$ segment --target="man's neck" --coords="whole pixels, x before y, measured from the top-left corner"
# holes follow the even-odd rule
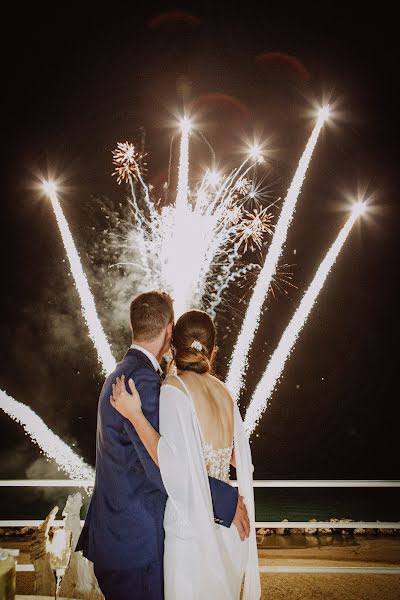
[[[143,348],[149,352],[156,358],[159,363],[162,357],[162,353],[160,351],[159,344],[157,343],[151,343],[133,339],[131,344],[134,344]]]

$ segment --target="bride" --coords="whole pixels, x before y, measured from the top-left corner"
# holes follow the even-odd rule
[[[224,384],[212,374],[216,332],[212,319],[204,311],[192,310],[180,316],[173,330],[172,345],[177,374],[168,376],[161,387],[159,434],[142,413],[140,397],[132,379],[128,382],[131,393],[126,391],[124,378],[117,379],[110,400],[114,408],[132,423],[148,452],[159,468],[168,497],[164,519],[165,538],[164,561],[165,600],[236,600],[240,598],[242,583],[244,575],[243,600],[258,600],[261,594],[260,587],[254,516],[254,500],[252,480],[253,469],[249,445],[238,408]],[[215,524],[208,475],[229,483],[229,464],[236,468],[239,491],[246,503],[250,521],[250,536],[242,541],[235,526],[228,528]]]

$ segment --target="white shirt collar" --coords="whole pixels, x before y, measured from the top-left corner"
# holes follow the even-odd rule
[[[154,355],[146,349],[141,346],[137,344],[133,344],[129,347],[132,349],[138,350],[145,354],[148,357],[152,364],[155,370],[160,373],[162,372],[160,365],[158,361]]]

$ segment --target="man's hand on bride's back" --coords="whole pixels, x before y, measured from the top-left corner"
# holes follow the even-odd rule
[[[238,530],[241,540],[244,541],[246,537],[249,537],[250,529],[250,525],[246,506],[243,500],[243,497],[239,495],[237,507],[235,515],[233,521],[234,524]]]

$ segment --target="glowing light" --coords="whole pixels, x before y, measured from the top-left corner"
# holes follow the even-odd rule
[[[261,148],[258,144],[254,144],[249,147],[249,157],[254,161],[260,163],[262,163],[264,160],[262,153]]]
[[[331,113],[330,107],[329,106],[325,106],[320,109],[318,113],[318,118],[323,120],[324,123],[329,117]]]
[[[31,409],[22,403],[17,401],[0,389],[0,406],[2,410],[23,427],[26,432],[30,437],[32,441],[36,443],[47,457],[54,460],[60,468],[74,479],[85,480],[94,478],[94,470],[75,454],[71,448],[49,429],[38,415]]]
[[[45,193],[49,196],[53,195],[57,193],[57,187],[55,183],[51,181],[45,181],[42,186]]]
[[[287,232],[293,217],[298,197],[315,147],[324,122],[324,114],[319,116],[306,146],[283,204],[281,212],[265,261],[264,265],[259,274],[233,353],[226,383],[234,397],[238,398],[247,366],[248,353],[258,327],[264,303],[287,237]]]
[[[355,203],[352,209],[353,214],[357,217],[360,216],[366,212],[367,208],[367,207],[366,203],[362,201],[359,201]]]
[[[189,133],[192,127],[192,124],[191,119],[185,116],[181,119],[180,124],[181,129],[182,133]]]
[[[205,178],[208,185],[216,187],[221,181],[221,176],[218,172],[214,171],[208,171],[206,174]]]
[[[309,315],[331,269],[358,216],[355,210],[348,219],[320,265],[311,283],[282,336],[254,393],[246,412],[245,421],[245,428],[248,435],[253,432],[261,416],[264,411],[282,373],[285,364],[292,350],[301,330],[304,326]]]
[[[115,360],[98,317],[94,300],[81,264],[79,255],[75,245],[56,193],[55,187],[47,185],[48,193],[55,215],[75,283],[81,302],[83,315],[89,330],[89,335],[93,342],[104,371],[107,375],[115,369]]]

